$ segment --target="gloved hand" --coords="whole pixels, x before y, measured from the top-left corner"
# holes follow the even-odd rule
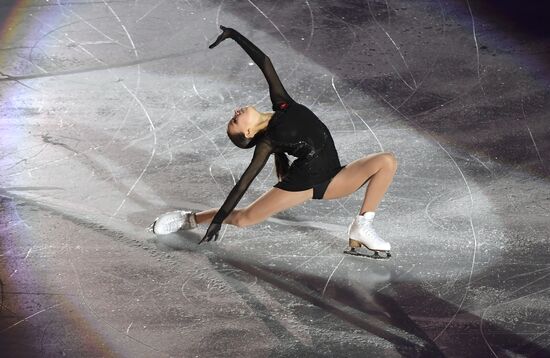
[[[221,224],[213,223],[212,222],[209,226],[205,235],[199,243],[200,244],[204,241],[211,241],[213,237],[215,242],[218,238],[219,234],[220,227],[221,229]]]
[[[218,37],[215,42],[208,46],[211,49],[218,45],[219,43],[228,38],[230,38],[234,30],[235,29],[225,27],[222,25],[220,25],[220,29],[223,31]]]

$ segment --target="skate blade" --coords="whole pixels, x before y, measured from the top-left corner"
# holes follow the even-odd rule
[[[378,251],[370,250],[374,252],[372,253],[366,253],[359,251],[355,248],[351,247],[343,251],[346,254],[357,256],[370,258],[372,259],[385,260],[390,259],[391,255],[389,251]],[[384,253],[384,255],[380,255],[380,252]]]
[[[154,227],[156,223],[158,218],[154,220],[152,224],[149,225],[145,230],[148,232],[153,232],[154,234]]]

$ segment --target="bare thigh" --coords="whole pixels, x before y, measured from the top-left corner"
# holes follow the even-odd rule
[[[312,198],[313,193],[313,189],[309,189],[302,191],[287,191],[273,187],[245,208],[236,210],[238,211],[236,222],[237,220],[237,225],[242,227],[256,224],[279,212],[298,205]]]
[[[391,161],[389,152],[381,152],[377,153],[372,153],[360,159],[354,161],[344,167],[331,181],[322,199],[334,199],[347,196],[356,191],[366,183],[372,176],[374,174],[390,161]]]

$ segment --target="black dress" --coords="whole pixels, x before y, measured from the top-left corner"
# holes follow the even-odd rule
[[[270,58],[239,32],[234,30],[231,38],[237,42],[260,68],[268,82],[272,108],[275,112],[270,120],[266,130],[255,135],[259,136],[251,162],[229,194],[224,203],[211,222],[221,224],[241,199],[253,180],[265,165],[270,155],[277,152],[284,152],[297,158],[291,164],[288,172],[281,181],[273,186],[288,191],[301,191],[313,188],[314,192],[313,199],[321,199],[331,179],[344,167],[340,163],[333,139],[328,129],[312,111],[289,96],[282,84],[271,62]]]

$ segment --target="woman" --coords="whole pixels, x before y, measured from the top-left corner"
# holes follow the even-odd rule
[[[330,131],[308,108],[294,100],[285,90],[268,56],[235,29],[220,26],[222,33],[209,48],[213,48],[228,37],[237,42],[260,68],[268,83],[273,112],[259,112],[253,105],[236,109],[227,127],[227,133],[232,142],[241,149],[255,147],[252,161],[231,191],[221,207],[200,212],[176,211],[162,215],[150,227],[156,234],[164,234],[183,229],[193,229],[199,224],[210,224],[201,242],[217,239],[222,223],[243,227],[254,225],[279,212],[298,205],[310,199],[334,199],[349,195],[369,181],[360,213],[354,219],[348,230],[351,253],[362,245],[375,252],[382,251],[389,257],[390,244],[379,237],[372,226],[376,208],[391,183],[397,167],[396,157],[390,152],[370,154],[345,166],[341,166]],[[275,164],[279,182],[271,189],[245,208],[234,209],[253,180],[264,166],[271,154],[275,154]],[[285,153],[298,157],[290,166]]]

